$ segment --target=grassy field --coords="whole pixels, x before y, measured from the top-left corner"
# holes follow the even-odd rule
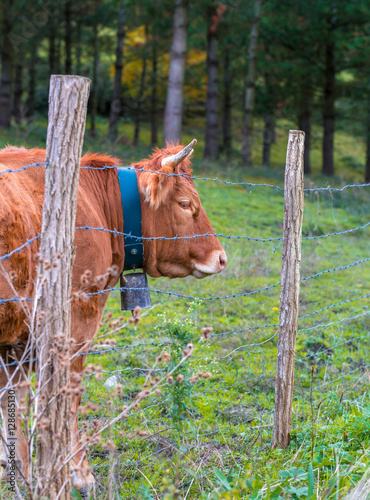
[[[133,401],[145,383],[150,387],[157,377],[164,378],[160,393],[149,396],[131,414],[104,434],[103,443],[90,451],[90,461],[97,479],[95,498],[126,499],[304,499],[340,499],[370,466],[370,407],[369,296],[369,262],[355,263],[369,257],[369,226],[346,234],[304,240],[302,250],[302,277],[309,277],[326,270],[354,265],[302,281],[296,357],[295,387],[291,442],[287,450],[271,450],[279,295],[280,287],[258,291],[280,282],[281,248],[279,241],[250,241],[242,236],[264,239],[282,236],[283,193],[268,187],[228,186],[212,181],[197,181],[196,185],[205,209],[216,232],[242,237],[221,239],[229,259],[228,267],[222,274],[200,281],[190,278],[182,280],[150,280],[153,308],[144,311],[138,325],[127,324],[112,334],[113,321],[121,321],[119,293],[112,293],[101,330],[95,343],[97,352],[88,356],[87,362],[102,367],[85,378],[85,402],[95,402],[96,408],[82,417],[88,427],[107,422]],[[338,192],[312,191],[305,195],[303,237],[319,236],[363,226],[369,221],[369,190],[356,188]],[[200,159],[194,161],[195,174],[235,181],[262,182],[283,185],[283,165],[289,125],[281,123],[271,171],[255,168],[246,173],[236,163],[224,168],[221,163],[205,165]],[[339,186],[349,180],[362,181],[362,174],[354,165],[360,165],[363,149],[350,137],[345,135],[336,153],[345,172],[332,181]],[[30,145],[42,144],[44,125],[41,121],[29,133],[17,128],[12,135],[0,135],[0,142]],[[136,151],[122,140],[114,148],[127,162],[144,157],[148,149]],[[194,343],[194,354],[174,370],[174,383],[166,383],[166,373],[177,365],[188,342]],[[87,141],[86,149],[112,151],[101,135],[97,142]],[[305,185],[327,185],[315,166],[315,175]],[[122,386],[122,391],[108,385],[113,375]],[[207,340],[202,334],[203,327],[213,327],[213,332]],[[164,352],[170,353],[170,363],[158,359]],[[186,136],[198,135],[188,127]],[[344,167],[350,151],[353,159]],[[183,298],[165,292],[193,297]],[[114,346],[105,340],[115,338]]]
[[[127,421],[113,431],[118,452],[94,455],[94,463],[104,486],[111,464],[115,462],[114,475],[116,487],[122,498],[155,498],[153,487],[160,498],[176,487],[180,493],[166,498],[333,498],[337,498],[338,489],[343,491],[359,478],[367,463],[367,446],[370,435],[367,416],[369,410],[367,392],[369,380],[367,370],[370,360],[367,348],[370,322],[367,315],[369,302],[366,298],[333,307],[301,320],[297,344],[296,383],[293,420],[292,444],[287,451],[270,451],[279,300],[279,287],[240,298],[205,300],[178,299],[152,293],[154,309],[145,314],[137,329],[127,327],[117,338],[117,349],[91,358],[105,370],[103,379],[117,372],[122,378],[125,404],[130,403],[141,387],[156,358],[165,348],[171,352],[191,340],[196,343],[195,354],[179,371],[187,378],[199,372],[212,372],[212,379],[202,379],[187,388],[164,386],[162,394],[153,397]],[[196,297],[218,296],[247,293],[279,282],[281,251],[275,243],[225,239],[224,243],[229,259],[229,266],[222,275],[199,282],[189,279],[179,281],[151,280],[149,287]],[[280,236],[284,201],[281,193],[263,188],[243,189],[236,187],[227,188],[210,182],[199,184],[198,189],[217,232],[266,238]],[[304,235],[321,235],[358,226],[366,222],[366,194],[359,190],[337,194],[312,194],[306,197]],[[369,274],[367,262],[344,270],[328,273],[302,283],[300,316],[368,293]],[[324,270],[347,265],[369,256],[368,234],[366,228],[346,235],[303,241],[302,275],[307,277]],[[87,388],[87,400],[94,400],[101,407],[91,418],[98,418],[110,397],[104,385],[91,380]],[[129,440],[117,437],[120,428],[131,435],[134,429],[144,430],[147,435]],[[120,315],[118,297],[112,296],[108,308],[115,318]],[[315,495],[309,496],[308,475],[310,463],[313,471]],[[201,340],[201,327],[212,326],[214,330],[210,340]],[[179,404],[177,390],[183,391],[181,420],[177,422]],[[154,367],[160,376],[166,368],[162,362]]]
[[[322,159],[322,127],[313,126],[311,135],[311,154],[312,174],[310,179],[339,184],[349,180],[361,183],[364,179],[366,152],[365,141],[357,130],[348,133],[348,124],[337,127],[334,144],[334,160],[336,173],[335,177],[323,179],[320,175]],[[119,155],[126,164],[145,157],[150,153],[150,126],[144,122],[141,127],[139,148],[132,147],[133,127],[132,122],[120,123],[117,141],[112,145],[107,138],[108,126],[106,119],[98,117],[96,121],[96,137],[92,138],[89,132],[89,123],[87,123],[87,130],[84,143],[84,150],[99,150]],[[281,180],[284,170],[288,130],[296,128],[296,124],[285,119],[278,119],[276,127],[276,142],[271,145],[271,168],[267,169],[260,166],[262,162],[263,122],[258,117],[255,121],[253,143],[253,153],[255,168],[250,168],[246,175],[262,177],[274,177]],[[204,165],[202,160],[204,148],[204,138],[205,122],[200,118],[188,123],[183,126],[183,143],[189,142],[195,137],[198,141],[195,153],[195,165],[200,170],[206,169],[220,170],[228,176],[241,168],[241,144],[242,114],[235,112],[233,118],[232,130],[233,144],[233,161],[226,168],[222,163],[214,165],[210,164]],[[7,144],[45,147],[47,122],[46,118],[40,117],[33,124],[24,123],[20,126],[15,126],[9,130],[0,130],[0,148]],[[161,128],[159,125],[158,144],[161,145],[163,140]]]

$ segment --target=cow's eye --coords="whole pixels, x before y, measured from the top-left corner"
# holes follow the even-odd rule
[[[191,210],[191,207],[190,202],[186,201],[183,201],[179,202],[180,207],[186,210]]]

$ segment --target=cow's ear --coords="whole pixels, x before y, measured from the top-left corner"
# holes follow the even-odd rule
[[[158,172],[150,171],[143,171],[140,176],[140,189],[146,200],[150,205],[152,207],[156,209],[163,203],[165,203],[170,193],[174,190],[175,186],[176,178],[171,176],[174,172],[175,168],[168,166],[164,166]]]
[[[156,171],[147,171],[145,168],[140,176],[140,188],[147,202],[154,208],[158,208],[163,203],[165,203],[169,195],[175,189],[176,178],[175,174],[177,173],[178,167],[182,161],[193,153],[193,148],[197,142],[195,138],[189,144],[176,154],[162,157],[160,169]]]

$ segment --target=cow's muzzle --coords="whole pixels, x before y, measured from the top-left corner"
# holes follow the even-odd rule
[[[226,268],[227,264],[227,257],[225,252],[216,250],[212,253],[209,260],[205,263],[201,263],[193,262],[194,268],[192,274],[195,278],[202,279],[208,276],[222,272]]]

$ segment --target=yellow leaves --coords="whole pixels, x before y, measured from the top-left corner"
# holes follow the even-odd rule
[[[187,58],[187,64],[192,65],[205,63],[206,61],[206,51],[194,50],[193,50],[188,53]]]
[[[192,83],[185,84],[184,87],[184,94],[185,98],[188,98],[190,102],[192,102],[202,100],[204,101],[206,97],[206,90],[207,78],[205,74],[201,79],[200,86],[197,82],[197,85],[193,85]]]
[[[205,72],[206,55],[206,51],[196,50],[196,49],[188,52],[186,62],[186,67],[189,75],[193,75],[198,70],[197,66],[203,67],[202,75],[199,83],[199,76],[195,76],[196,84],[193,83],[189,78],[185,81],[184,90],[184,97],[188,99],[192,103],[199,101],[204,101],[206,97],[207,80],[207,76]]]
[[[142,59],[136,55],[133,54],[133,50],[141,46],[145,45],[146,41],[145,30],[144,24],[136,29],[126,33],[124,43],[124,57],[123,66],[122,83],[127,85],[129,87],[138,87],[138,82],[142,68]],[[110,69],[110,74],[113,79],[115,72],[115,68],[113,64]]]
[[[146,40],[144,24],[136,29],[128,32],[127,33],[125,37],[125,44],[126,48],[134,46],[146,44]]]
[[[144,24],[136,29],[127,32],[125,37],[122,79],[122,84],[128,89],[128,93],[131,98],[135,98],[139,91],[140,81],[143,64],[142,56],[143,52],[139,49],[147,44],[146,53],[148,58],[147,65],[147,70],[146,95],[150,92],[152,83],[149,76],[152,68],[150,57],[151,51],[151,39],[146,39]],[[191,103],[202,101],[206,99],[207,76],[205,72],[206,62],[206,51],[194,49],[187,53],[186,64],[187,77],[185,81],[184,92],[184,98]],[[166,94],[168,74],[169,70],[170,56],[169,51],[158,51],[157,56],[157,65],[158,81],[161,82],[157,87],[158,97],[164,99]],[[113,80],[115,73],[115,66],[113,62],[110,68],[110,76]]]
[[[140,77],[142,69],[142,59],[136,59],[124,65],[122,76],[122,84],[130,88],[135,88],[135,91],[139,91],[139,87]]]

